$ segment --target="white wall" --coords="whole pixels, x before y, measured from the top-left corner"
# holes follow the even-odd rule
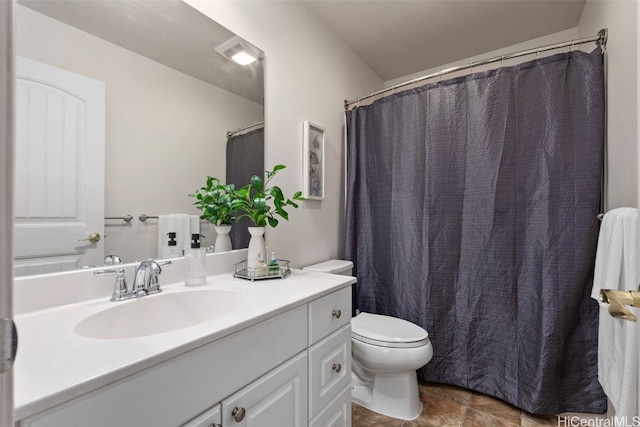
[[[434,73],[440,70],[455,66],[466,65],[479,60],[500,56],[503,54],[511,53],[570,40],[578,38],[578,33],[577,28],[570,29],[551,34],[524,42],[508,46],[502,49],[489,52],[463,59],[409,75],[386,81],[384,85],[387,87],[418,77]],[[479,71],[486,69],[490,69],[502,66],[508,66],[530,60],[535,58],[535,54],[528,57],[523,57],[496,63],[485,66],[450,74],[442,78],[450,78],[460,74],[466,74]],[[558,53],[558,51],[549,51],[538,54],[541,57]],[[594,49],[595,44],[587,46]],[[584,51],[588,49],[583,47]]]
[[[638,31],[638,3],[632,0],[616,0],[594,1],[587,0],[578,27],[578,36],[583,37],[594,34],[602,28],[607,28],[609,33],[607,48],[608,68],[608,148],[609,162],[608,209],[625,206],[637,207],[639,198],[638,169]]]
[[[106,216],[120,216],[126,213],[155,215],[181,212],[197,214],[192,198],[186,196],[205,184],[207,174],[225,179],[225,161],[226,132],[263,119],[263,106],[196,79],[24,7],[18,6],[17,49],[19,55],[106,82],[106,186],[105,209]],[[125,261],[141,260],[156,255],[157,220],[148,220],[146,224],[135,219],[129,224],[114,220],[106,221],[105,253],[115,252]],[[208,229],[205,245],[212,244],[216,233]]]
[[[219,1],[187,0],[187,2],[264,51],[266,55],[265,85],[266,155],[265,163],[267,168],[279,163],[287,165],[287,169],[280,171],[274,182],[281,186],[286,196],[302,188],[302,122],[308,120],[326,128],[326,164],[325,199],[321,201],[305,201],[300,208],[289,212],[290,220],[284,221],[275,229],[268,229],[266,239],[268,251],[275,250],[278,257],[291,260],[295,268],[338,256],[340,244],[344,193],[343,188],[343,126],[344,116],[343,101],[381,88],[383,83],[368,67],[309,11],[303,6],[295,2]]]

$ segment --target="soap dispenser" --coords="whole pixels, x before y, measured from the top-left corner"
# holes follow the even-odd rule
[[[200,286],[206,284],[206,252],[205,248],[200,248],[200,234],[192,234],[191,239],[191,248],[185,250],[186,275],[185,282],[185,286]]]
[[[176,232],[167,232],[168,239],[167,246],[163,250],[163,254],[161,254],[161,258],[174,258],[182,256],[182,249],[178,248],[176,238]]]

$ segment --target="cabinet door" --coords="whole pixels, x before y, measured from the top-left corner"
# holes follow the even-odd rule
[[[288,427],[302,427],[307,425],[307,357],[305,351],[242,389],[222,402],[223,422],[224,427],[265,427],[269,426]]]
[[[309,427],[351,427],[352,416],[351,391],[348,386],[338,397],[338,398],[331,403],[313,420],[309,423]]]
[[[351,332],[350,325],[347,325],[327,337],[309,349],[309,383],[310,387],[309,396],[309,417],[313,418],[343,390],[349,386],[351,379]]]
[[[221,404],[217,404],[211,408],[185,424],[180,427],[221,427]]]

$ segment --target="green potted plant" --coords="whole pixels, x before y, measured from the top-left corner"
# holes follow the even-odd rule
[[[217,235],[214,248],[215,252],[227,251],[232,249],[231,241],[229,235],[233,221],[235,220],[233,204],[233,187],[223,185],[219,179],[208,175],[206,185],[188,196],[196,198],[195,206],[202,212],[200,218],[208,221],[214,224]]]
[[[304,200],[299,190],[290,198],[286,198],[280,188],[274,185],[268,185],[277,172],[285,168],[285,165],[277,165],[270,171],[266,170],[266,183],[261,177],[254,175],[250,183],[238,189],[234,189],[233,186],[222,186],[225,192],[232,195],[231,208],[238,214],[237,219],[248,216],[254,227],[248,227],[251,237],[249,244],[247,266],[254,269],[257,265],[260,258],[266,260],[264,241],[263,237],[266,226],[276,227],[279,222],[278,217],[288,220],[288,214],[284,207],[290,206],[297,209],[296,201]]]

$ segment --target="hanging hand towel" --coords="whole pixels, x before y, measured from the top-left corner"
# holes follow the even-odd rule
[[[598,350],[598,378],[614,409],[617,419],[624,417],[629,420],[638,415],[638,343],[640,330],[637,323],[612,317],[609,313],[607,304],[600,303]],[[638,236],[638,210],[634,208],[618,208],[604,215],[598,241],[592,292],[591,297],[599,301],[599,289],[638,290],[637,248]],[[629,308],[638,316],[638,309]]]
[[[170,252],[173,249],[168,246],[168,232],[176,232],[176,244],[175,248],[179,250],[190,248],[191,242],[191,234],[200,234],[199,216],[195,215],[181,214],[172,214],[168,215],[159,215],[158,224],[157,258],[166,258],[176,256]]]

